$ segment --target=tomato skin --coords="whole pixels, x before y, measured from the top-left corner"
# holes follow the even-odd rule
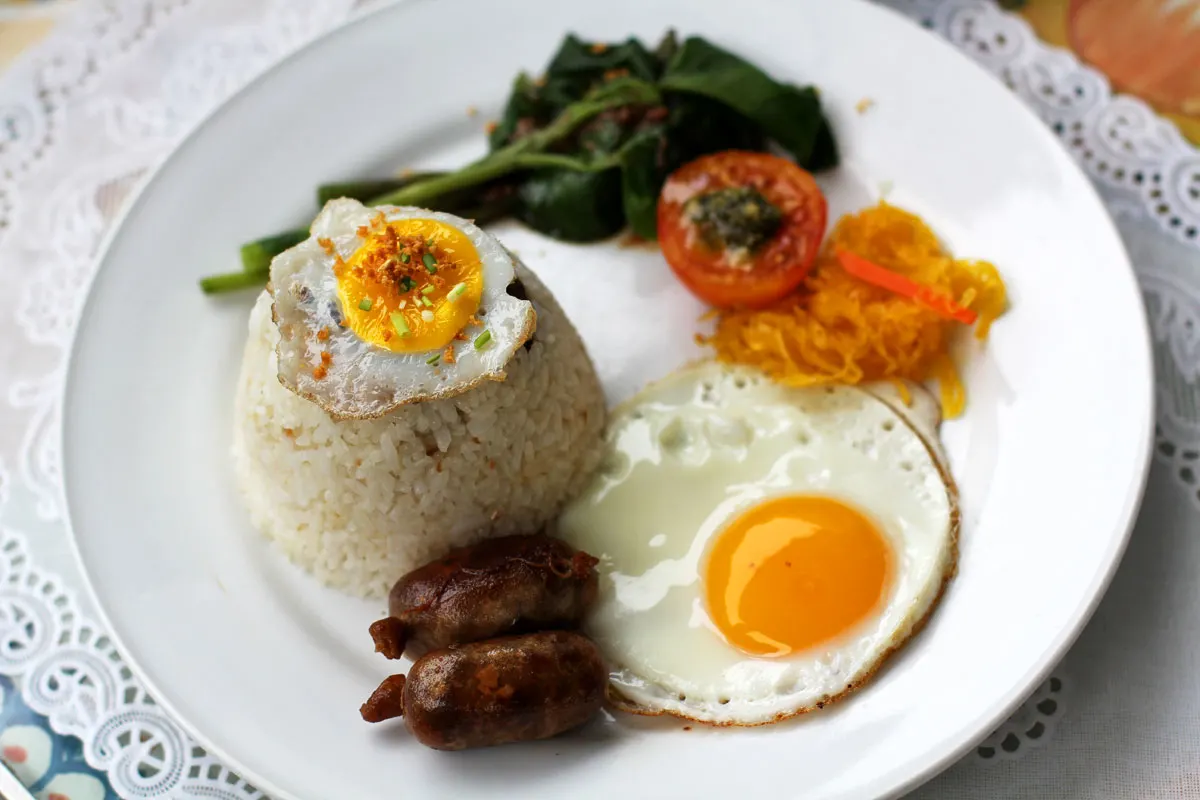
[[[789,160],[760,152],[726,151],[698,158],[675,171],[668,178],[659,197],[657,212],[658,239],[664,256],[678,279],[701,300],[719,308],[750,308],[766,306],[795,290],[803,281],[815,261],[827,220],[827,201],[812,175]],[[747,186],[755,189],[782,212],[782,223],[770,240],[750,254],[748,261],[736,265],[723,251],[704,243],[683,209],[691,197],[722,189]]]

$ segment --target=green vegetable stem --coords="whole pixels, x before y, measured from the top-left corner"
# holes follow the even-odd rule
[[[326,184],[316,190],[320,204],[336,197],[351,197],[371,205],[422,206],[474,219],[481,225],[512,215],[538,231],[560,240],[588,242],[607,238],[627,226],[642,238],[656,239],[657,196],[671,171],[702,155],[729,149],[762,150],[773,140],[803,166],[814,171],[837,166],[837,145],[814,88],[777,81],[758,67],[698,36],[680,42],[671,32],[651,51],[635,38],[614,44],[590,43],[568,34],[541,77],[518,75],[502,115],[489,137],[489,154],[457,170],[414,174],[399,178]],[[308,230],[295,229],[251,242],[242,248],[243,272],[205,278],[200,285],[208,293],[263,285],[273,256],[307,238]]]

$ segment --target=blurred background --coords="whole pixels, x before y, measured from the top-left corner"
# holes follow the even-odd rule
[[[1196,144],[1200,144],[1200,0],[1005,0],[1002,5],[1023,15],[1032,25],[1043,41],[1072,50],[1080,59],[1107,75],[1116,90],[1138,96],[1177,124],[1185,136]]]
[[[41,40],[52,28],[56,20],[69,10],[76,0],[0,0],[0,70],[6,68],[19,53]]]

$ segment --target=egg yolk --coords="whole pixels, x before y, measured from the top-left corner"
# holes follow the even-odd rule
[[[749,655],[784,656],[838,637],[856,626],[880,604],[891,582],[893,553],[873,521],[837,499],[815,496],[787,496],[766,501],[743,513],[722,531],[711,547],[705,575],[705,595],[711,619],[728,642]]]
[[[465,233],[449,225],[430,219],[406,219],[389,222],[379,213],[368,226],[360,227],[357,232],[363,242],[347,261],[336,259],[334,270],[346,327],[368,343],[399,353],[433,351],[446,347],[469,324],[475,324],[483,288],[481,256]],[[322,247],[336,255],[330,240],[319,240]]]

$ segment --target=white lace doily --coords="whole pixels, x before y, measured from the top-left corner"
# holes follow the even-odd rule
[[[124,798],[256,798],[262,796],[203,752],[143,691],[75,591],[78,578],[65,553],[57,446],[58,416],[64,356],[98,246],[128,195],[196,120],[252,75],[366,3],[353,0],[82,0],[80,9],[0,78],[0,335],[0,462],[0,672],[19,680],[26,703],[47,716],[55,730],[80,737],[88,762],[107,773],[115,793]],[[1104,78],[1064,52],[1041,45],[1025,22],[982,0],[883,0],[945,37],[1007,83],[1050,125],[1095,181],[1116,217],[1137,268],[1151,317],[1156,348],[1159,410],[1157,458],[1144,510],[1126,561],[1095,619],[1066,660],[1015,715],[964,760],[916,794],[929,798],[1200,797],[1200,689],[1191,666],[1200,662],[1200,645],[1191,634],[1200,624],[1200,421],[1200,153],[1139,100],[1113,96]]]

